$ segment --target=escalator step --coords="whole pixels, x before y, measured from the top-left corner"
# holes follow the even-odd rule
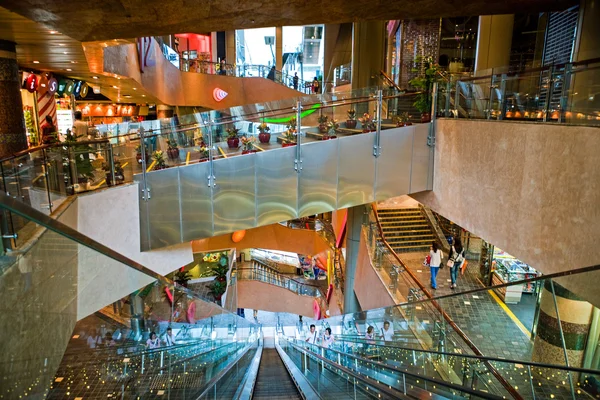
[[[259,370],[253,394],[253,399],[302,399],[283,362],[275,349],[265,348],[262,354]]]

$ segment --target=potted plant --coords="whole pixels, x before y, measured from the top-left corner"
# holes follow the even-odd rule
[[[415,61],[423,64],[425,71],[423,75],[415,77],[409,81],[409,84],[418,89],[420,92],[417,96],[416,100],[413,104],[416,109],[421,113],[421,122],[431,122],[432,95],[433,83],[437,81],[439,66],[433,62],[432,57],[418,57]],[[413,69],[413,72],[419,72],[419,69]]]
[[[179,159],[180,151],[178,148],[177,142],[176,141],[172,139],[168,139],[167,141],[167,145],[168,147],[167,152],[168,158],[172,160]]]
[[[401,127],[413,125],[410,121],[410,116],[407,112],[403,112],[395,117],[395,122],[397,127]]]
[[[154,162],[155,162],[154,170],[159,170],[164,169],[166,168],[166,164],[164,159],[164,155],[163,151],[158,150],[153,153],[152,157]]]
[[[124,170],[122,166],[120,161],[114,159],[114,174],[115,180],[114,184],[119,184],[123,183],[125,179],[124,176]],[[106,174],[106,182],[109,187],[113,185],[112,178],[112,174],[110,170],[110,165],[106,161],[103,165],[103,169]]]
[[[328,132],[323,135],[322,140],[327,140],[331,139],[336,138],[336,133],[339,126],[338,122],[334,119],[327,123],[327,131]]]
[[[269,133],[270,129],[268,125],[264,122],[262,122],[258,127],[259,132],[260,132],[258,136],[260,143],[268,143],[270,142],[271,134]]]
[[[226,292],[227,285],[226,282],[222,282],[215,279],[208,287],[209,289],[209,293],[214,297],[216,301],[220,302],[224,293]]]
[[[363,133],[372,132],[376,131],[376,126],[374,122],[372,117],[368,113],[364,113],[362,118],[359,118],[361,125]]]
[[[326,115],[322,115],[322,113],[318,118],[319,128],[319,132],[322,133],[327,133],[328,131],[328,118]]]
[[[282,147],[296,146],[297,134],[297,127],[296,129],[297,122],[296,117],[291,117],[287,125],[287,130],[283,133],[284,141],[282,145]]]
[[[200,129],[196,129],[194,133],[194,141],[196,146],[205,147],[206,145],[204,140],[203,135]]]
[[[139,165],[140,164],[142,163],[142,158],[141,145],[137,145],[135,149],[136,151],[136,159]],[[146,161],[148,161],[150,157],[149,156],[147,150],[145,156]]]
[[[229,128],[226,131],[228,135],[227,143],[229,148],[232,149],[237,149],[239,146],[239,139],[238,134],[240,129],[239,129],[234,126],[235,127]]]
[[[188,283],[191,279],[192,277],[189,271],[184,271],[178,270],[174,275],[173,280],[178,284],[182,286],[187,288],[188,287]]]
[[[229,270],[228,263],[227,255],[221,252],[217,265],[211,267],[212,272],[215,277],[214,281],[209,285],[210,293],[214,296],[217,301],[220,301],[222,296],[225,292],[227,287],[227,274]]]
[[[254,137],[248,137],[244,135],[244,136],[241,137],[242,147],[243,145],[242,154],[244,154],[255,153],[256,151],[254,148],[254,144],[256,140]]]
[[[200,162],[204,162],[208,160],[209,156],[209,149],[205,144],[201,145],[199,149],[195,150],[200,153]]]
[[[357,124],[356,116],[356,110],[352,108],[350,108],[347,112],[348,119],[346,121],[346,128],[351,129],[355,129]]]

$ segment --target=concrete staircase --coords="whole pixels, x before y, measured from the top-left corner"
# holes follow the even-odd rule
[[[397,253],[406,252],[424,251],[428,250],[435,238],[435,236],[422,212],[419,208],[399,208],[395,209],[379,209],[378,213],[385,239]]]

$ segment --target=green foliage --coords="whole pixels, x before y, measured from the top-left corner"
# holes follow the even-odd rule
[[[227,283],[215,279],[208,287],[209,289],[209,293],[215,297],[215,298],[219,298],[221,296],[225,293],[227,287]]]
[[[228,135],[228,138],[237,138],[240,130],[241,129],[237,128],[235,126],[231,128],[228,128],[226,131]]]
[[[27,108],[24,112],[24,117],[27,130],[30,136],[30,142],[33,147],[39,144],[39,136],[36,127],[31,108]]]
[[[192,279],[192,277],[189,271],[180,271],[178,270],[174,275],[174,276],[173,280],[178,284],[184,286],[186,286],[188,281]]]
[[[409,84],[417,89],[421,92],[417,97],[415,102],[413,104],[418,111],[422,113],[427,113],[431,111],[432,101],[432,95],[433,83],[437,81],[439,66],[433,62],[432,57],[419,57],[414,61],[418,64],[423,64],[424,74],[416,77],[409,81]],[[419,69],[415,68],[412,72],[419,72]]]
[[[355,120],[356,118],[356,110],[353,108],[349,108],[351,109],[347,110],[348,119],[351,120]]]
[[[177,144],[176,140],[172,139],[167,139],[167,143],[168,149],[173,150],[171,149],[176,149],[178,148],[178,144]]]

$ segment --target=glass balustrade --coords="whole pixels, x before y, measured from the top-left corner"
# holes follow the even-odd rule
[[[152,392],[197,394],[203,391],[215,375],[252,349],[259,335],[259,327],[198,296],[193,292],[151,271],[69,228],[18,200],[3,195],[0,199],[0,208],[29,221],[37,232],[35,238],[23,251],[10,253],[2,260],[0,280],[4,301],[0,311],[0,332],[5,339],[0,346],[1,395],[8,398],[17,396],[88,397],[93,393],[105,397],[146,397]]]
[[[438,115],[448,117],[531,122],[560,123],[594,126],[600,125],[600,106],[597,95],[585,89],[597,81],[600,73],[600,62],[595,59],[571,63],[551,65],[518,72],[510,71],[507,67],[495,68],[483,76],[463,77],[443,77],[438,81],[437,104]]]

